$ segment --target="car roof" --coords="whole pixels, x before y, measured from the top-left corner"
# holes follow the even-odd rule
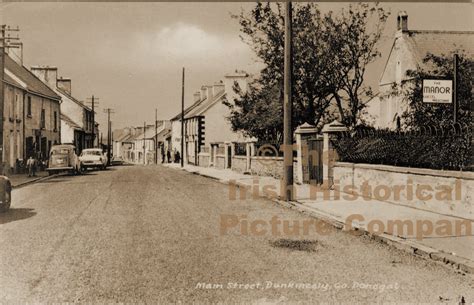
[[[57,144],[59,145],[54,145],[50,148],[52,149],[57,148],[75,148],[75,146],[70,144]]]

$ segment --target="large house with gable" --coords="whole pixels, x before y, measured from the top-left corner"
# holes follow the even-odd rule
[[[184,155],[181,151],[180,143],[181,141],[181,114],[176,115],[171,121],[172,130],[171,135],[171,149],[174,151],[179,151],[181,156],[184,158],[184,162],[197,165],[199,164],[199,155],[203,150],[210,154],[220,146],[227,142],[242,142],[246,140],[241,134],[232,130],[231,125],[227,118],[230,114],[230,109],[223,102],[225,101],[232,102],[236,96],[233,87],[236,81],[242,90],[247,90],[247,86],[250,76],[247,72],[237,71],[225,75],[223,81],[216,82],[212,85],[203,85],[200,90],[193,95],[193,103],[185,109],[184,124]]]
[[[385,128],[396,128],[398,124],[402,123],[402,115],[408,106],[403,96],[391,94],[393,90],[393,86],[400,86],[402,82],[408,80],[407,71],[419,69],[426,69],[427,67],[423,60],[428,53],[436,55],[444,55],[448,56],[453,52],[457,50],[464,50],[468,55],[472,57],[474,53],[474,32],[470,31],[446,31],[424,30],[410,30],[408,27],[408,16],[406,12],[399,12],[397,19],[397,29],[389,56],[387,60],[380,80],[378,93],[368,104],[366,120],[376,127]]]

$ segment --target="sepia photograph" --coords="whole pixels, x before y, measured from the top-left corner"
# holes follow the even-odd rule
[[[474,304],[474,8],[471,0],[399,1],[364,2],[352,1],[190,1],[0,0],[0,304],[249,304],[253,305],[314,304]]]

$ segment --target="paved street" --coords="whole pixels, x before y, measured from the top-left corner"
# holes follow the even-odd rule
[[[328,234],[315,234],[287,239],[283,236],[242,234],[240,230],[229,230],[226,235],[221,234],[221,215],[233,215],[250,223],[254,220],[270,221],[274,216],[293,221],[308,221],[309,217],[264,199],[242,201],[229,199],[227,186],[200,176],[159,166],[124,166],[111,168],[106,171],[94,171],[82,176],[61,176],[13,191],[13,203],[10,212],[0,215],[0,303],[21,302],[145,302],[149,303],[232,302],[259,303],[323,302],[442,302],[457,303],[463,295],[468,304],[474,301],[474,283],[471,277],[461,275],[450,269],[394,249],[363,237],[358,237],[330,228]],[[292,284],[312,284],[312,287],[279,287],[275,284]],[[256,284],[247,287],[237,284]]]

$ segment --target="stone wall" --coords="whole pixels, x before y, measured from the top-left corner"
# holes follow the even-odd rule
[[[448,171],[365,164],[357,164],[342,162],[336,162],[334,169],[334,177],[335,187],[339,187],[341,191],[360,195],[357,200],[369,200],[361,197],[365,188],[368,197],[442,214],[473,219],[474,215],[473,203],[474,185],[474,172]]]
[[[284,164],[283,157],[263,157],[253,156],[251,159],[250,173],[261,176],[270,176],[279,179],[283,177],[283,166]],[[297,161],[295,158],[293,161],[293,172],[294,178],[296,178],[297,172]]]
[[[215,168],[221,169],[225,169],[225,156],[223,155],[216,155],[216,161]]]
[[[199,166],[204,167],[208,167],[210,163],[210,155],[207,153],[199,153],[198,157],[199,159]]]
[[[247,169],[247,160],[246,156],[235,156],[235,154],[232,158],[232,170],[242,173],[246,171]]]

